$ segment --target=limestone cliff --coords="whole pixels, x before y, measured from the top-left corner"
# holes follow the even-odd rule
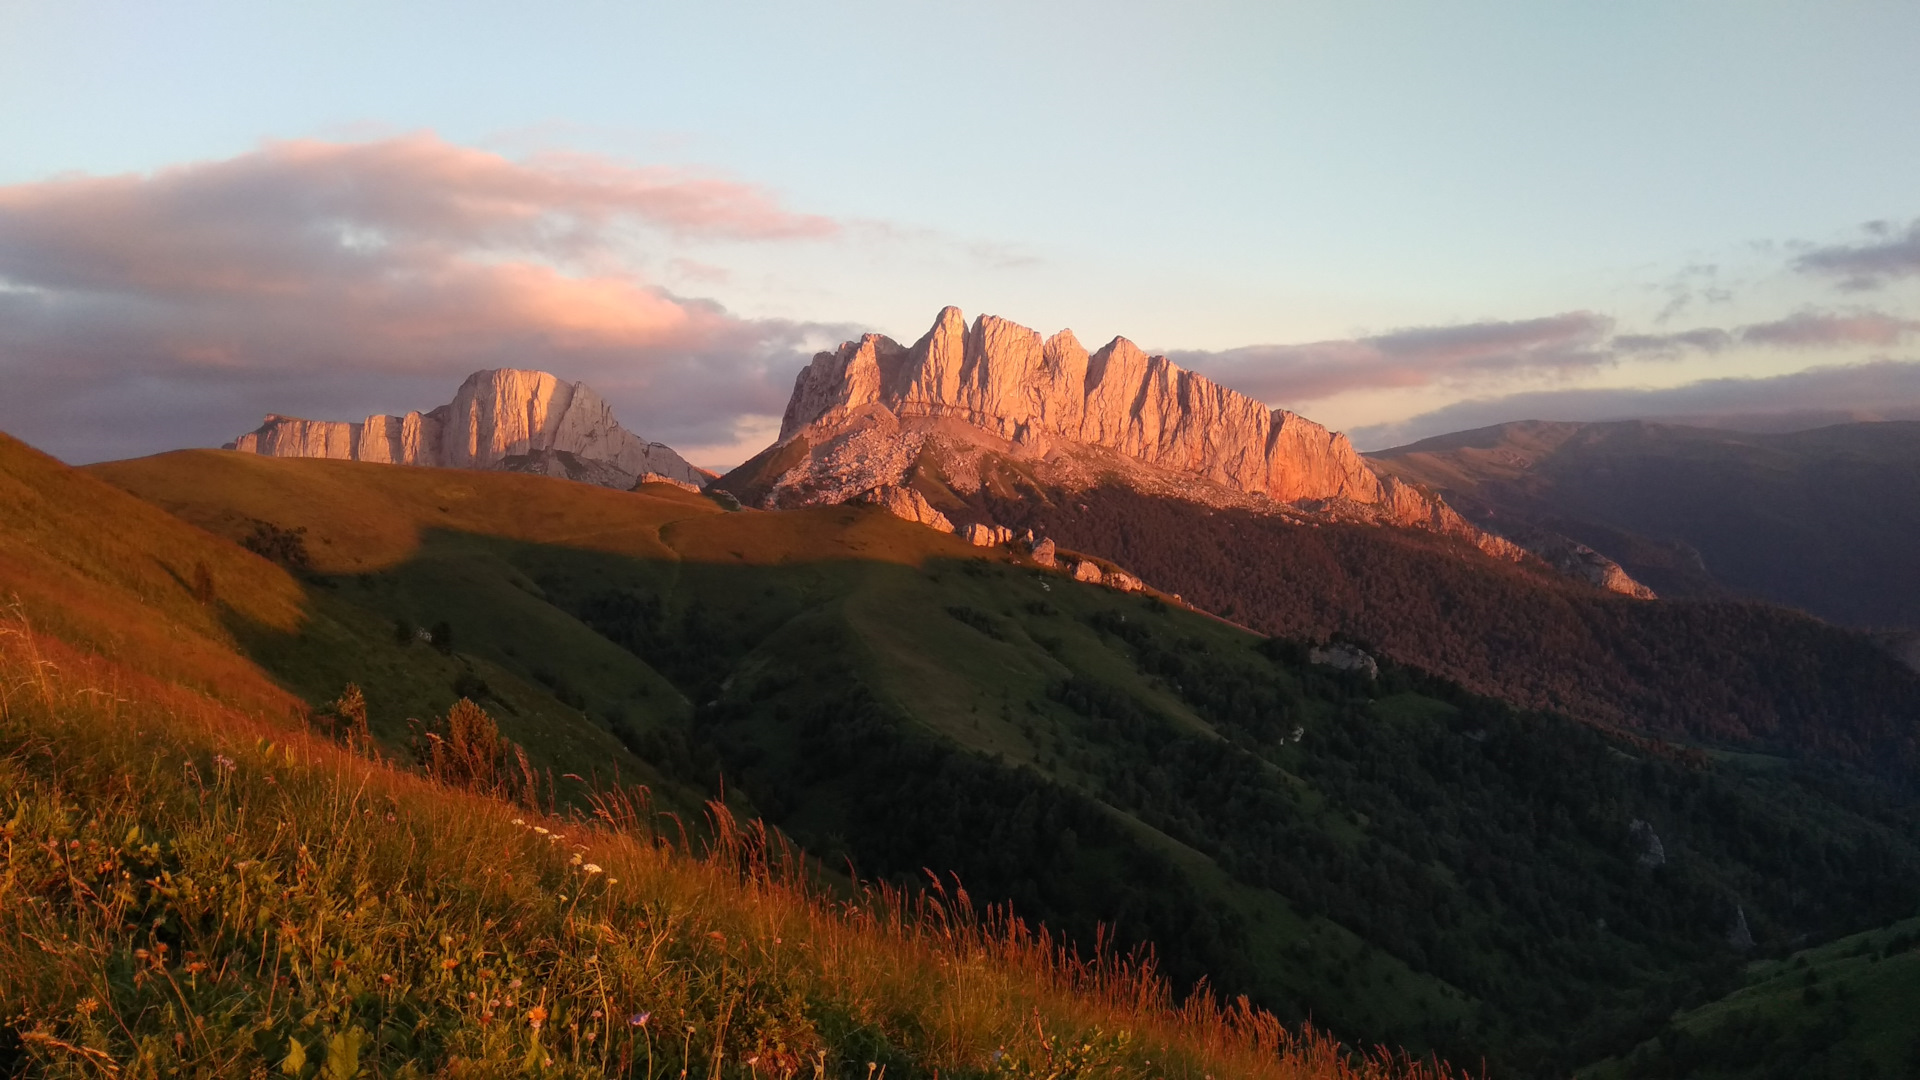
[[[958,310],[948,306],[912,347],[873,333],[817,355],[798,375],[776,445],[726,479],[726,486],[762,507],[844,502],[876,488],[905,486],[932,461],[940,463],[940,485],[963,494],[989,482],[996,462],[1017,461],[1065,487],[1111,479],[1204,502],[1254,504],[1273,510],[1419,527],[1460,535],[1503,557],[1520,557],[1517,549],[1470,526],[1439,499],[1414,485],[1376,473],[1343,436],[1285,409],[1274,409],[1117,338],[1090,354],[1066,329],[1049,338],[1003,319],[981,315],[969,328]]]
[[[1285,502],[1339,498],[1367,504],[1389,502],[1388,486],[1355,453],[1346,438],[1286,410],[1275,410],[1117,338],[1091,354],[1065,329],[1044,342],[1038,333],[993,316],[980,316],[969,330],[957,308],[947,307],[916,345],[906,349],[882,335],[869,335],[817,356],[799,375],[782,427],[781,442],[823,422],[829,425],[867,405],[878,404],[899,417],[952,417],[1019,444],[1043,450],[1056,439],[1110,448],[1137,460]]]
[[[649,476],[700,487],[708,478],[664,444],[643,440],[617,423],[607,402],[587,384],[565,382],[546,372],[499,369],[475,372],[461,384],[452,402],[427,412],[369,416],[364,422],[316,421],[269,414],[260,428],[237,438],[230,448],[269,456],[317,457],[399,464],[541,472],[624,489]]]

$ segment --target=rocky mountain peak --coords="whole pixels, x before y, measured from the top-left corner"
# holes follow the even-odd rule
[[[386,463],[545,473],[625,489],[648,477],[699,486],[707,477],[664,444],[643,440],[619,424],[606,400],[585,383],[565,381],[548,372],[516,369],[492,369],[473,372],[460,384],[451,402],[426,412],[369,416],[362,422],[309,420],[270,413],[259,428],[236,439],[228,448],[272,456],[329,458]]]
[[[1395,482],[1377,476],[1343,437],[1286,410],[1276,410],[1116,337],[1091,355],[1066,329],[1046,339],[1027,327],[993,316],[980,315],[969,328],[958,308],[943,308],[927,332],[909,348],[874,333],[819,355],[798,375],[779,437],[783,445],[806,433],[810,445],[829,443],[852,419],[881,409],[897,420],[951,418],[1040,454],[1058,443],[1107,448],[1140,462],[1283,502],[1335,499],[1405,511],[1421,509]]]

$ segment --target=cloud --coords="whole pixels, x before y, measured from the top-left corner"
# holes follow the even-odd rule
[[[1842,313],[1809,309],[1777,320],[1740,326],[1732,330],[1708,327],[1667,334],[1624,334],[1613,337],[1608,345],[1618,353],[1673,358],[1689,351],[1718,353],[1738,345],[1802,349],[1830,349],[1897,345],[1920,330],[1920,322],[1866,308]]]
[[[1886,222],[1870,222],[1863,228],[1869,238],[1859,243],[1816,247],[1799,255],[1793,262],[1794,268],[1804,273],[1838,278],[1842,288],[1855,291],[1879,288],[1890,279],[1920,275],[1920,219],[1916,219],[1902,231]]]
[[[1536,319],[1405,329],[1374,337],[1283,346],[1251,346],[1214,352],[1190,351],[1169,353],[1174,360],[1265,401],[1291,404],[1314,401],[1352,390],[1440,386],[1462,391],[1516,377],[1576,377],[1631,359],[1677,360],[1693,354],[1717,354],[1741,346],[1811,350],[1895,346],[1920,332],[1920,321],[1867,309],[1839,312],[1810,309],[1776,320],[1732,328],[1702,327],[1680,332],[1611,334],[1611,319],[1585,310]]]
[[[1738,333],[1744,343],[1782,347],[1821,348],[1860,346],[1893,346],[1920,329],[1920,322],[1875,311],[1862,310],[1849,313],[1803,312],[1775,321],[1745,326]]]
[[[1701,328],[1688,331],[1665,334],[1631,334],[1617,335],[1609,342],[1612,348],[1622,353],[1672,357],[1688,350],[1716,353],[1724,350],[1734,344],[1735,336],[1720,328]]]
[[[78,176],[0,187],[0,406],[0,426],[72,461],[223,442],[273,410],[342,419],[438,404],[470,370],[493,366],[539,367],[596,384],[637,431],[666,440],[722,444],[784,406],[791,371],[815,348],[847,335],[847,328],[735,317],[714,302],[677,296],[633,272],[638,254],[686,243],[794,243],[833,237],[841,227],[830,219],[788,211],[766,190],[727,179],[566,154],[515,160],[416,135],[365,143],[275,142],[237,157],[128,176]]]
[[[1441,434],[1528,419],[1582,421],[1645,419],[1756,431],[1794,430],[1848,421],[1920,419],[1920,360],[1880,360],[1862,364],[1826,366],[1774,377],[1710,379],[1670,388],[1589,388],[1544,391],[1462,401],[1403,421],[1357,428],[1348,433],[1358,447],[1371,450],[1397,446]]]
[[[1259,345],[1214,352],[1187,351],[1170,353],[1170,359],[1266,401],[1311,401],[1354,389],[1398,388],[1547,373],[1566,375],[1588,372],[1613,362],[1604,345],[1613,320],[1593,312],[1577,311],[1541,318],[1404,329],[1364,338],[1297,345]]]

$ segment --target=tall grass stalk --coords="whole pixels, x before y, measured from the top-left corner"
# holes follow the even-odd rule
[[[0,630],[0,1069],[54,1077],[353,1076],[894,1077],[1446,1077],[1446,1069],[1377,1052],[1353,1055],[1315,1031],[1291,1031],[1243,1000],[1223,1003],[1204,991],[1177,1002],[1147,960],[1100,950],[1090,957],[999,909],[977,909],[957,882],[931,877],[926,889],[863,888],[853,900],[830,897],[780,839],[713,806],[699,843],[649,809],[643,791],[605,792],[565,815],[445,783],[343,747],[281,718],[247,713],[35,635],[16,614]]]

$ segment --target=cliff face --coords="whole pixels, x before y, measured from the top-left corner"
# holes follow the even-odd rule
[[[1136,486],[1207,502],[1234,501],[1323,512],[1460,534],[1510,557],[1506,545],[1471,528],[1438,499],[1409,484],[1375,473],[1342,436],[1285,409],[1277,410],[1142,350],[1120,337],[1090,354],[1068,330],[1048,338],[1003,319],[981,315],[969,329],[958,310],[949,306],[911,348],[874,334],[819,354],[798,374],[777,445],[730,476],[727,487],[764,506],[843,502],[878,487],[905,485],[934,458],[942,463],[941,485],[962,493],[980,489],[987,457],[1024,461],[1067,486],[1118,477]]]
[[[701,485],[706,478],[666,445],[643,440],[620,425],[603,397],[583,383],[567,383],[546,372],[500,369],[475,372],[461,384],[452,402],[427,412],[369,416],[364,422],[318,421],[269,414],[260,428],[237,438],[232,449],[281,457],[317,457],[399,464],[541,472],[624,488],[650,475],[685,484]]]
[[[1275,410],[1117,338],[1091,354],[1065,329],[1044,341],[1032,330],[998,318],[982,315],[969,330],[958,310],[949,306],[911,349],[874,334],[819,355],[800,374],[782,426],[781,442],[823,423],[830,426],[863,406],[878,404],[899,417],[950,417],[1042,452],[1056,439],[1103,447],[1139,461],[1287,503],[1307,499],[1343,499],[1365,504],[1388,504],[1396,495],[1355,453],[1345,437],[1286,410]]]

